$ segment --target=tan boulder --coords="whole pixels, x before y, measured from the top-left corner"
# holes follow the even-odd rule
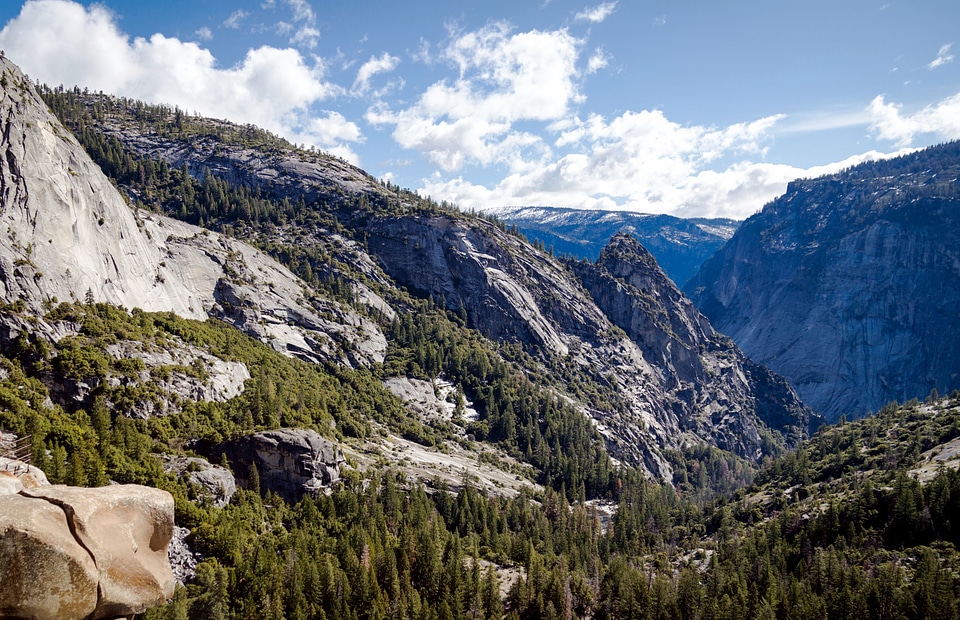
[[[17,618],[25,620],[81,620],[94,612],[98,601],[98,583],[100,576],[91,555],[73,537],[63,509],[49,502],[15,495],[0,496],[0,618]]]
[[[167,549],[172,536],[174,523],[174,504],[172,496],[165,491],[137,485],[118,485],[93,489],[56,485],[25,490],[22,495],[52,502],[61,507],[71,521],[76,537],[94,557],[99,574],[100,600],[92,619],[134,615],[160,604],[172,596],[175,582],[167,556]]]

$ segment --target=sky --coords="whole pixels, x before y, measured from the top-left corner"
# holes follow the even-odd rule
[[[551,206],[674,214],[683,217],[747,217],[784,191],[789,180],[831,173],[860,162],[960,138],[960,0],[611,0],[421,0],[191,0],[141,1],[4,0],[0,5],[0,48],[33,79],[54,86],[79,87],[178,107],[187,112],[259,125],[297,144],[332,152],[380,178],[466,209],[489,211],[508,206]]]

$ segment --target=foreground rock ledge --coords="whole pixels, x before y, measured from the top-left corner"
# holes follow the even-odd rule
[[[0,617],[27,620],[78,620],[129,617],[161,604],[172,595],[175,581],[166,555],[174,524],[174,504],[172,496],[165,491],[137,485],[120,485],[98,488],[82,488],[57,485],[38,487],[0,496]]]

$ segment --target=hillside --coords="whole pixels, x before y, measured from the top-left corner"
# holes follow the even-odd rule
[[[546,413],[529,404],[547,401],[492,390],[490,377],[476,377],[461,351],[475,329],[494,356],[542,390],[567,403],[602,436],[604,447],[614,458],[669,480],[675,466],[683,467],[687,447],[721,447],[730,459],[758,460],[801,438],[810,426],[809,415],[788,387],[784,399],[766,394],[773,384],[741,371],[743,360],[737,360],[729,373],[702,376],[708,387],[729,397],[707,407],[689,381],[642,348],[643,333],[628,334],[614,324],[565,263],[508,232],[503,224],[468,215],[388,184],[380,184],[361,171],[326,155],[299,150],[260,130],[186,115],[174,109],[99,95],[48,90],[47,100],[89,152],[132,201],[153,212],[166,214],[250,242],[280,261],[320,292],[379,324],[388,342],[383,376],[451,381],[480,412],[466,434],[504,446],[508,454],[539,462],[535,425]],[[413,313],[415,331],[402,323]],[[699,345],[692,342],[682,345],[696,351]],[[731,434],[727,426],[744,429]]]
[[[337,159],[300,151],[261,131],[104,96],[46,90],[46,99],[80,137],[76,141],[47,111],[17,68],[3,60],[2,212],[11,227],[0,255],[9,294],[0,308],[0,428],[18,437],[32,436],[32,460],[56,483],[92,486],[134,482],[169,490],[175,499],[177,569],[184,582],[169,603],[144,614],[149,619],[380,617],[471,618],[952,618],[958,615],[960,487],[956,442],[960,434],[960,394],[887,407],[876,416],[810,432],[818,422],[782,378],[752,362],[685,299],[641,244],[629,235],[616,236],[595,263],[557,260],[495,224],[375,182]],[[152,270],[115,288],[95,266],[127,259]],[[56,278],[64,288],[56,300],[43,286]],[[169,300],[171,307],[136,307],[139,300]],[[144,144],[171,159],[156,158],[127,145]],[[185,290],[202,304],[174,306]],[[128,242],[142,249],[143,257],[122,254]],[[98,175],[89,152],[114,183]]]
[[[509,226],[514,226],[528,238],[556,254],[594,261],[598,259],[601,251],[616,233],[626,232],[634,236],[654,255],[660,268],[680,287],[696,273],[702,263],[727,241],[737,229],[739,222],[727,219],[684,219],[669,215],[655,215],[625,212],[610,212],[551,207],[509,207],[496,210],[494,215]]]
[[[946,392],[960,383],[960,343],[950,335],[960,333],[960,317],[956,310],[960,297],[960,236],[957,219],[960,206],[960,143],[949,143],[890,160],[863,164],[836,175],[790,183],[787,192],[745,222],[729,242],[702,266],[700,273],[686,285],[685,291],[718,330],[731,336],[748,356],[787,377],[806,403],[830,420],[861,416],[891,401],[925,397],[933,388]]]

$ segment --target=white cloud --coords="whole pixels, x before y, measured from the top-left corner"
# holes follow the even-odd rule
[[[931,70],[948,63],[953,62],[954,56],[949,53],[953,43],[948,43],[941,46],[941,47],[936,58],[928,64],[928,68]]]
[[[316,14],[310,4],[305,0],[283,0],[283,3],[292,11],[292,23],[281,20],[274,25],[274,29],[280,36],[287,36],[289,44],[302,48],[315,49],[321,37],[321,33],[317,26]],[[267,0],[260,5],[262,9],[276,9],[277,5],[276,0]]]
[[[882,95],[875,97],[867,108],[871,121],[870,127],[873,134],[878,139],[891,141],[901,147],[910,146],[918,135],[931,134],[945,140],[960,139],[960,92],[933,105],[929,105],[912,114],[903,114],[902,105],[895,103],[887,103]]]
[[[239,29],[244,19],[249,16],[249,12],[242,9],[239,9],[234,12],[223,22],[223,26],[230,29]]]
[[[721,128],[682,125],[669,121],[661,111],[625,112],[611,121],[594,114],[585,119],[566,119],[551,126],[558,134],[554,147],[565,152],[552,159],[534,162],[525,169],[517,169],[491,188],[462,179],[445,179],[438,175],[424,182],[424,190],[435,197],[455,201],[463,207],[483,210],[506,205],[544,205],[599,209],[620,209],[654,213],[675,213],[690,216],[722,214],[729,217],[745,217],[765,202],[784,190],[786,183],[803,172],[790,167],[743,162],[719,171],[712,170],[707,166],[722,157],[763,153],[763,145],[781,116],[774,116]]]
[[[604,51],[602,47],[598,47],[591,56],[588,61],[587,74],[593,74],[608,65],[609,61],[609,56]]]
[[[197,39],[201,41],[208,41],[213,39],[213,33],[210,28],[206,27],[202,27],[195,32]]]
[[[591,8],[587,8],[577,13],[574,19],[577,21],[588,21],[594,23],[598,23],[602,22],[614,12],[616,8],[617,2],[607,2]]]
[[[29,0],[22,8],[21,13],[0,32],[0,47],[32,77],[53,85],[75,85],[152,102],[170,104],[208,116],[255,124],[297,142],[346,153],[353,162],[358,159],[344,143],[362,141],[358,126],[337,113],[320,113],[318,119],[314,108],[324,100],[341,93],[342,89],[324,79],[325,67],[317,58],[310,65],[297,50],[263,47],[249,50],[243,60],[233,67],[219,68],[213,54],[199,45],[158,34],[132,40],[118,29],[114,15],[99,4],[88,8],[66,0]]]
[[[305,0],[284,0],[292,11],[294,22],[300,26],[289,40],[290,44],[303,46],[311,49],[315,48],[320,38],[320,32],[316,27],[316,16],[310,4]]]
[[[514,123],[526,121],[555,121],[567,115],[572,105],[582,100],[575,80],[580,41],[564,30],[514,33],[508,24],[491,23],[478,31],[452,34],[447,46],[435,55],[435,60],[448,62],[457,70],[458,78],[434,83],[423,92],[417,102],[408,108],[396,111],[382,105],[370,109],[366,116],[369,123],[395,125],[393,137],[401,146],[421,151],[435,164],[446,170],[457,170],[467,163],[486,165],[500,162],[512,166],[526,166],[523,152],[541,154],[548,150],[539,137],[531,133],[515,130]]]
[[[360,67],[352,87],[353,94],[362,95],[368,92],[370,88],[370,81],[374,75],[392,71],[398,66],[400,61],[399,57],[393,56],[385,52],[379,57],[371,56],[371,58]]]
[[[758,211],[762,206],[784,192],[788,183],[797,178],[810,178],[833,173],[865,161],[898,155],[872,151],[832,164],[805,169],[779,164],[741,162],[720,170],[704,169],[685,176],[682,183],[676,186],[652,183],[645,188],[643,180],[624,196],[605,191],[612,173],[596,179],[590,178],[597,170],[587,155],[572,155],[557,163],[548,176],[551,182],[537,184],[520,175],[512,175],[491,188],[459,178],[444,179],[438,175],[425,181],[420,192],[454,202],[463,208],[490,210],[509,205],[554,206],[602,210],[622,210],[649,213],[669,213],[683,217],[724,217],[743,219]]]

